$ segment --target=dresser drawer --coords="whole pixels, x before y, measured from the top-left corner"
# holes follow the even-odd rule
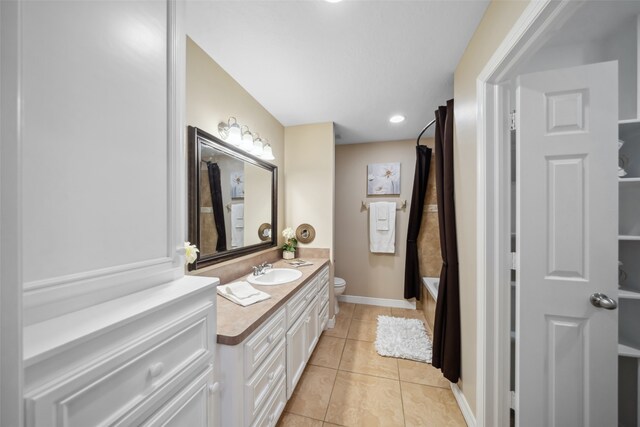
[[[169,387],[182,381],[210,357],[208,334],[214,333],[208,329],[208,307],[186,318],[178,319],[173,323],[167,324],[145,339],[114,351],[99,363],[84,368],[30,394],[26,399],[27,413],[27,425],[68,426],[111,425],[118,424],[130,414],[139,412],[160,393],[164,393]]]
[[[286,396],[286,381],[283,379],[277,387],[266,406],[251,425],[251,427],[272,427],[276,426],[277,422],[285,407],[287,401]]]
[[[314,297],[317,290],[317,278],[314,278],[293,296],[286,306],[287,318],[287,329],[293,325],[297,319],[304,311],[309,301]]]
[[[250,377],[262,362],[279,343],[284,338],[286,331],[286,314],[284,309],[280,309],[265,325],[256,330],[244,345],[244,361],[245,365],[244,370],[246,377]]]
[[[256,371],[254,375],[245,385],[245,415],[246,425],[250,424],[250,421],[254,419],[271,395],[274,388],[285,378],[286,373],[285,342],[283,339],[280,344],[272,353],[262,366]]]

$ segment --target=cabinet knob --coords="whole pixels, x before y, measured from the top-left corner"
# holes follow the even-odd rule
[[[163,372],[164,368],[164,364],[162,362],[158,362],[153,364],[149,367],[148,373],[149,371],[149,376],[153,378],[158,376]]]
[[[215,382],[215,383],[209,385],[208,387],[209,391],[211,394],[215,394],[219,391],[220,387],[220,383],[219,382]]]
[[[272,382],[275,376],[275,374],[276,373],[272,372],[268,375],[269,382]]]

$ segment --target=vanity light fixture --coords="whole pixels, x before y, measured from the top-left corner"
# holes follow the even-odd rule
[[[242,131],[242,137],[240,145],[240,149],[241,148],[246,151],[250,151],[253,148],[254,140],[253,134],[249,130],[248,126],[244,125],[241,127]]]
[[[236,146],[240,145],[242,138],[240,125],[238,123],[236,117],[230,117],[227,123],[220,122],[218,126],[218,130],[221,137],[228,142]]]
[[[263,152],[262,157],[264,160],[275,160],[275,157],[274,157],[271,145],[268,143],[266,143],[263,148]]]
[[[264,160],[275,160],[272,148],[266,139],[261,138],[258,133],[252,133],[247,125],[240,125],[235,117],[230,117],[226,123],[220,122],[218,126],[219,134],[223,140],[251,154]]]
[[[261,157],[262,157],[264,151],[263,146],[264,146],[263,141],[257,133],[255,139],[254,137],[253,147],[250,152],[256,156]]]
[[[401,115],[393,115],[388,121],[395,124],[403,122],[405,119],[405,117]]]

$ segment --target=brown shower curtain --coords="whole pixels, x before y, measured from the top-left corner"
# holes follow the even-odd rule
[[[212,205],[216,229],[218,236],[216,246],[216,252],[222,252],[227,250],[227,243],[224,213],[223,199],[222,195],[220,169],[217,163],[207,162],[210,189],[212,201]]]
[[[405,299],[415,298],[420,301],[421,279],[419,269],[419,264],[417,242],[420,229],[430,167],[432,152],[431,148],[419,144],[419,137],[416,148],[416,163],[412,196],[410,210],[407,239],[405,268],[404,295]]]
[[[440,369],[448,380],[455,383],[459,380],[461,363],[459,285],[459,279],[457,245],[454,199],[453,150],[453,114],[454,100],[448,100],[446,107],[440,106],[436,113],[435,150],[436,161],[436,180],[441,251],[443,262],[436,306],[434,332],[432,365]]]

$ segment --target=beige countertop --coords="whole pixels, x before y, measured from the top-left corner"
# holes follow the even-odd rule
[[[297,268],[303,273],[301,278],[292,282],[275,286],[264,286],[252,285],[256,288],[269,294],[271,298],[246,307],[238,305],[218,295],[217,300],[217,344],[234,345],[239,344],[281,307],[301,288],[307,283],[309,279],[323,267],[328,264],[329,260],[322,258],[303,258],[314,265]],[[281,260],[273,264],[274,268],[292,268],[292,266]],[[244,280],[249,273],[245,274],[225,284],[231,283],[238,280]]]

